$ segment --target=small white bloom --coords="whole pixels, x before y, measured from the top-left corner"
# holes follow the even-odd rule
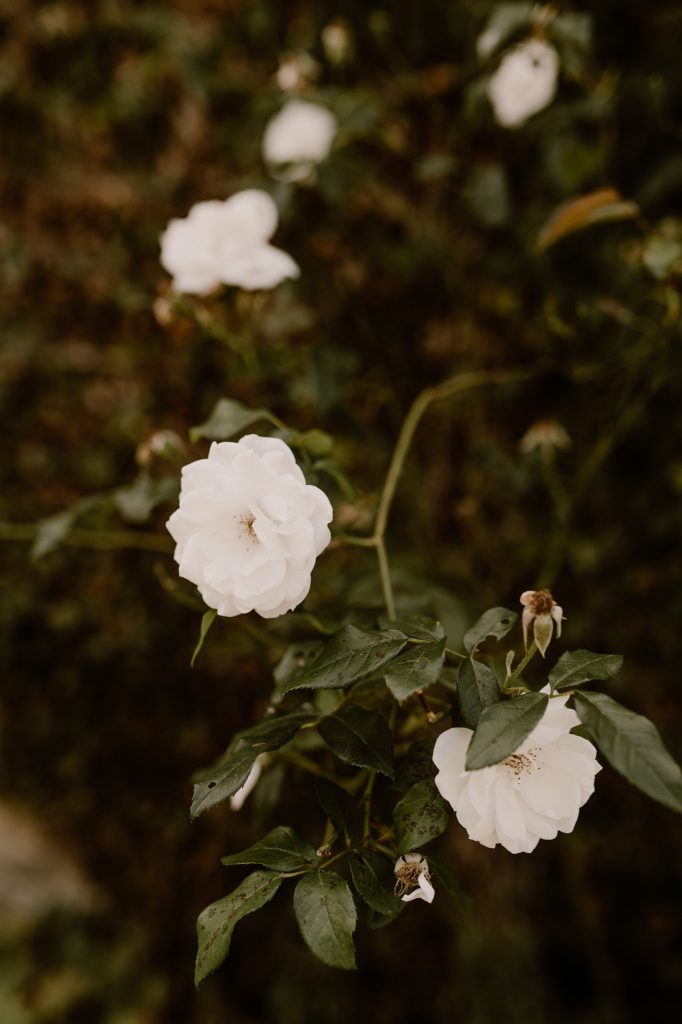
[[[537,450],[547,454],[570,448],[572,442],[570,437],[564,428],[558,421],[551,419],[537,421],[530,426],[519,443],[519,448],[522,453],[529,454]]]
[[[560,64],[558,52],[548,43],[538,39],[530,39],[506,53],[496,71],[491,77],[488,84],[488,95],[493,107],[496,119],[501,126],[512,128],[520,126],[530,117],[546,107],[553,100],[556,90]]]
[[[287,278],[299,276],[299,267],[287,253],[270,245],[269,240],[276,230],[278,219],[277,207],[270,195],[261,189],[246,189],[224,201],[212,200],[196,203],[185,218],[171,220],[161,237],[161,264],[173,277],[174,291],[204,295],[221,285],[231,285],[250,290],[273,288]]]
[[[404,903],[419,899],[432,903],[435,895],[435,890],[431,883],[427,859],[418,853],[412,852],[401,856],[395,861],[394,871],[396,882],[395,891]]]
[[[321,66],[305,51],[299,50],[285,54],[281,57],[276,79],[278,85],[284,92],[294,92],[304,89],[318,77]]]
[[[254,789],[261,775],[264,764],[268,755],[259,755],[256,759],[244,784],[231,796],[229,801],[231,810],[235,811],[239,811],[247,798]]]
[[[557,638],[561,636],[561,625],[563,618],[563,610],[554,600],[550,592],[546,589],[538,591],[525,591],[520,598],[520,602],[524,607],[522,622],[525,648],[527,648],[528,628],[532,623],[534,640],[543,658],[555,630]]]
[[[466,755],[473,732],[465,728],[448,729],[437,738],[432,759],[439,770],[434,782],[442,795],[451,805],[459,822],[466,830],[470,839],[492,849],[499,843],[511,853],[532,852],[540,839],[554,839],[559,832],[572,832],[580,810],[594,790],[594,778],[601,768],[596,759],[596,749],[589,741],[568,731],[579,723],[578,715],[565,706],[569,696],[551,697],[543,718],[518,749],[500,764],[474,771],[467,771],[465,767]]]
[[[279,616],[301,604],[308,592],[315,560],[330,541],[329,525],[333,514],[329,500],[319,488],[307,484],[290,448],[280,439],[248,435],[235,442],[212,443],[208,456],[183,467],[180,505],[165,525],[176,542],[175,555],[180,575],[195,584],[206,604],[223,616],[233,616],[254,610],[267,619]]]
[[[298,99],[292,99],[287,102],[283,109],[268,122],[263,139],[263,153],[266,164],[283,180],[297,181],[307,178],[315,166],[327,158],[337,129],[337,119],[325,106]]]

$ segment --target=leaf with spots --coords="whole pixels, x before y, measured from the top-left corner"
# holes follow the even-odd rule
[[[351,625],[347,625],[331,638],[310,667],[290,680],[283,688],[283,692],[300,688],[323,689],[337,689],[376,673],[386,664],[400,653],[406,642],[405,636],[397,631],[374,632],[361,630]]]
[[[402,703],[418,690],[426,689],[436,683],[442,670],[444,662],[445,638],[421,644],[404,652],[391,661],[384,675],[386,685],[397,700]]]
[[[503,607],[494,607],[486,611],[478,620],[464,635],[463,641],[468,654],[473,655],[478,648],[487,638],[491,637],[498,640],[503,638],[512,628],[518,619],[518,615],[514,612]]]
[[[196,779],[190,813],[193,818],[231,796],[244,784],[257,757],[262,753],[280,748],[292,739],[301,726],[315,719],[316,715],[313,711],[305,710],[267,717],[257,725],[236,735],[226,753],[216,765],[204,772]]]
[[[277,871],[285,872],[294,871],[310,866],[316,860],[316,854],[312,844],[298,835],[290,827],[280,826],[275,828],[262,839],[244,851],[224,857],[221,861],[224,866],[239,865],[259,865]]]
[[[310,950],[327,965],[347,969],[355,968],[353,936],[357,920],[357,913],[351,892],[345,880],[334,871],[326,869],[308,872],[299,880],[294,893],[294,912],[303,937]]]
[[[427,843],[445,831],[449,822],[450,815],[448,807],[432,781],[426,781],[415,784],[394,808],[394,822],[399,843],[400,853],[407,853]]]
[[[224,961],[229,952],[232,934],[235,926],[242,918],[264,906],[276,893],[283,879],[280,874],[270,871],[257,871],[248,876],[231,894],[207,906],[198,917],[197,924],[198,949],[195,968],[195,982],[197,986]]]

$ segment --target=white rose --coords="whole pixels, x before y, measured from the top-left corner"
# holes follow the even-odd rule
[[[242,808],[247,798],[255,788],[261,776],[263,767],[267,759],[267,755],[261,754],[255,760],[244,784],[230,797],[229,802],[231,810],[238,811]]]
[[[465,770],[466,755],[473,732],[465,728],[452,728],[439,735],[434,748],[433,759],[439,771],[434,780],[441,794],[452,806],[460,823],[467,831],[469,838],[491,848],[499,843],[512,853],[531,852],[540,839],[554,839],[559,832],[572,832],[580,809],[594,790],[594,777],[601,768],[596,759],[596,749],[590,742],[568,731],[580,722],[575,712],[565,706],[569,697],[552,697],[542,719],[520,747],[500,764],[474,771]]]
[[[555,95],[560,64],[558,52],[547,42],[531,39],[508,51],[488,83],[488,95],[493,107],[496,119],[502,126],[512,128],[522,125],[527,119],[547,106]]]
[[[263,139],[263,153],[265,161],[279,176],[292,181],[301,180],[309,175],[314,166],[327,158],[337,129],[337,119],[326,107],[306,101],[294,99],[287,102],[283,109],[268,122]],[[280,172],[284,165],[288,165],[284,174]]]
[[[287,253],[270,245],[268,241],[275,231],[278,223],[277,207],[270,194],[258,189],[246,189],[224,201],[212,200],[195,204],[186,218],[171,220],[161,237],[161,264],[173,277],[175,291],[204,295],[221,285],[231,285],[250,290],[273,288],[287,278],[299,276],[299,267]]]
[[[267,619],[279,616],[301,604],[308,592],[316,558],[329,543],[332,508],[326,495],[318,488],[307,484],[290,448],[280,439],[249,435],[236,442],[212,443],[208,457],[184,466],[179,506],[166,525],[176,544],[175,555],[180,575],[195,584],[206,604],[223,616],[233,616],[254,610]]]

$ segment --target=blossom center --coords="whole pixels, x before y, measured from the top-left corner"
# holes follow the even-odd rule
[[[549,590],[542,590],[534,592],[529,602],[528,606],[534,615],[538,616],[543,615],[547,615],[551,613],[555,602]]]
[[[239,536],[246,541],[250,550],[251,543],[259,541],[254,529],[255,517],[251,512],[247,512],[240,515],[235,515],[234,518],[236,520]]]
[[[530,775],[538,769],[537,757],[538,751],[534,749],[523,753],[515,753],[506,758],[503,763],[518,782],[525,775]]]
[[[401,896],[409,890],[415,888],[419,883],[420,876],[424,875],[428,881],[431,877],[420,860],[416,862],[408,862],[403,864],[396,868],[395,873],[396,882],[394,891],[397,896]]]

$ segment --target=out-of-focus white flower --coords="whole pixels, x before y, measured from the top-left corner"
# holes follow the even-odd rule
[[[172,460],[181,461],[186,454],[186,445],[176,432],[168,429],[162,429],[154,432],[143,442],[139,445],[136,451],[136,460],[140,466],[147,466],[157,457]]]
[[[318,77],[320,66],[311,55],[304,51],[299,50],[285,54],[281,57],[276,79],[278,85],[284,92],[294,92],[304,89]]]
[[[544,452],[550,452],[568,449],[571,445],[570,437],[564,428],[558,421],[551,419],[537,421],[529,427],[519,443],[519,447],[522,453],[528,454],[536,450]]]
[[[263,153],[265,161],[273,172],[283,180],[296,181],[306,179],[316,165],[327,159],[337,128],[337,120],[330,110],[318,104],[298,99],[291,99],[267,124],[263,139]]]
[[[556,91],[560,64],[558,52],[548,43],[538,39],[530,39],[509,51],[504,56],[497,70],[491,77],[488,84],[488,94],[498,123],[504,127],[513,128],[520,126],[530,117],[544,108],[552,101]]]
[[[161,264],[173,277],[174,291],[204,295],[221,285],[231,285],[250,290],[273,288],[285,279],[299,276],[299,267],[287,253],[268,243],[278,224],[278,211],[272,197],[262,189],[246,189],[224,201],[216,200],[203,201],[194,205],[186,218],[171,220],[161,237]]]
[[[561,625],[563,618],[563,610],[554,600],[550,592],[546,590],[523,592],[520,598],[520,602],[524,607],[522,622],[525,648],[527,648],[528,630],[532,623],[534,640],[543,658],[555,629],[557,638],[561,636]]]
[[[255,787],[261,775],[265,763],[267,759],[267,755],[262,754],[257,757],[244,784],[231,796],[229,801],[231,810],[235,811],[239,811],[242,807],[245,801]]]
[[[396,880],[395,891],[404,903],[419,899],[432,903],[436,892],[431,884],[428,863],[425,857],[418,853],[412,852],[401,856],[395,861],[394,872]]]
[[[594,778],[601,768],[596,759],[596,749],[588,740],[569,732],[580,722],[575,712],[565,706],[569,696],[551,697],[543,718],[520,747],[500,764],[469,772],[465,767],[466,755],[473,732],[465,728],[447,729],[436,741],[432,759],[439,770],[434,781],[441,794],[452,806],[459,822],[466,830],[470,839],[492,849],[499,843],[511,853],[532,852],[540,839],[554,839],[559,832],[572,832],[580,810],[594,790]]]
[[[183,467],[180,505],[165,525],[176,542],[175,555],[180,575],[195,584],[206,604],[224,617],[255,611],[265,618],[273,618],[295,608],[307,595],[316,558],[329,543],[332,508],[326,495],[316,487],[307,484],[290,448],[280,439],[248,435],[235,442],[212,443],[208,456]]]
[[[350,27],[345,19],[337,18],[323,27],[321,34],[322,45],[326,56],[332,64],[340,65],[346,62],[352,54],[353,48],[353,37]]]

